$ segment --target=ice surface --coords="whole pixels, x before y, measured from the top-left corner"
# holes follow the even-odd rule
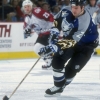
[[[52,71],[50,70],[43,70],[41,67],[42,63],[43,64],[45,63],[41,60],[40,60],[27,77],[24,81],[20,86],[13,96],[12,96],[10,100],[100,100],[100,57],[94,56],[93,56],[86,66],[83,68],[81,72],[77,74],[77,75],[71,84],[65,88],[64,92],[58,97],[44,97],[45,91],[48,88],[52,87],[53,85]],[[14,90],[33,65],[37,59],[24,59],[22,60],[1,60],[0,63],[0,100],[2,100],[3,96],[6,95],[9,97]]]

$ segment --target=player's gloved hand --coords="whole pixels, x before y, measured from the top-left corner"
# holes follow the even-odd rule
[[[54,27],[50,29],[50,35],[48,39],[49,44],[55,44],[58,40],[60,32],[59,31],[57,28]]]
[[[41,50],[37,53],[41,56],[46,56],[44,57],[49,56],[54,56],[52,55],[58,51],[58,47],[55,45],[51,44],[49,45],[48,45],[40,49]]]
[[[31,29],[25,29],[24,34],[24,38],[26,38],[30,36],[31,36]]]
[[[74,40],[62,39],[64,40],[59,40],[57,43],[57,45],[61,50],[64,49],[72,47],[76,44],[76,41]]]

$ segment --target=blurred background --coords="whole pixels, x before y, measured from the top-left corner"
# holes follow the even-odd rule
[[[23,0],[0,0],[0,23],[1,21],[0,28],[0,59],[4,59],[25,58],[30,58],[37,57],[33,51],[34,42],[31,42],[34,40],[35,42],[36,35],[31,38],[32,39],[26,39],[28,40],[23,39],[23,31],[24,13],[22,8],[22,4]],[[70,8],[70,0],[31,0],[33,3],[35,8],[36,7],[40,7],[49,12],[54,16],[62,9],[66,6],[69,6]],[[100,34],[100,0],[87,0],[86,2],[85,9],[88,10],[98,27],[98,31]],[[95,55],[100,55],[100,47],[99,45],[95,51]]]

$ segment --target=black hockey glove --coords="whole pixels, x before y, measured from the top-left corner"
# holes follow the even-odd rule
[[[53,56],[55,52],[56,53],[58,51],[58,47],[55,45],[48,45],[40,49],[40,51],[38,53],[39,55],[45,57],[49,56]]]
[[[24,34],[24,38],[26,38],[30,36],[31,36],[31,29],[25,29]]]

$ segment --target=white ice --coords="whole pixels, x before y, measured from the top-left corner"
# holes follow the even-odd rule
[[[48,88],[52,87],[53,85],[52,71],[50,70],[43,70],[41,67],[42,63],[43,64],[45,63],[41,60],[40,60],[23,82],[18,89],[12,96],[10,99],[11,100],[100,100],[100,57],[94,56],[93,56],[89,62],[87,64],[82,70],[81,72],[77,74],[77,75],[71,84],[67,86],[61,96],[57,97],[44,97],[45,91]],[[1,60],[0,63],[0,100],[6,95],[9,97],[17,86],[33,65],[36,61],[38,59],[25,59],[21,60]]]

